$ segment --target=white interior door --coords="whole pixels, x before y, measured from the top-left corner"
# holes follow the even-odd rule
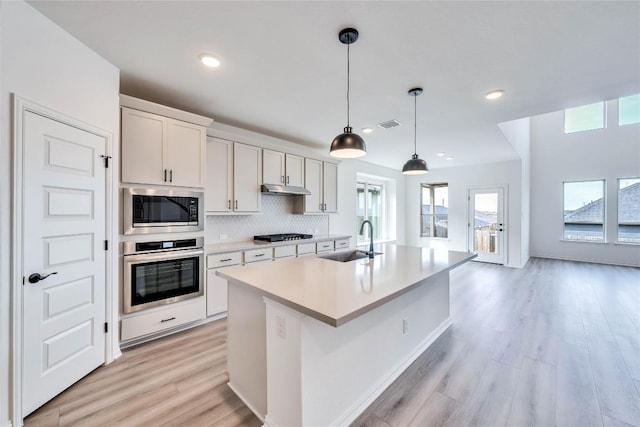
[[[23,325],[22,338],[22,399],[23,417],[29,414],[104,362],[105,354],[104,322],[105,318],[105,184],[106,174],[101,155],[105,153],[105,138],[27,111],[24,115],[23,135],[24,183],[23,190],[22,271],[24,276],[22,318]],[[33,283],[33,275],[51,276]]]
[[[505,242],[506,228],[504,208],[505,204],[505,192],[503,187],[475,189],[469,190],[469,211],[468,218],[469,240],[469,250],[478,254],[476,261],[480,261],[501,264],[505,264],[506,258],[506,251]]]

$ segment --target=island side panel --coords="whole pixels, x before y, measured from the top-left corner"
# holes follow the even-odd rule
[[[449,312],[449,272],[443,272],[426,280],[411,291],[337,328],[331,326],[265,298],[267,309],[268,386],[269,394],[266,425],[272,427],[297,426],[348,425],[367,407],[450,325]],[[278,328],[278,317],[286,320],[285,338]],[[403,322],[406,318],[409,328],[404,333]],[[285,369],[284,362],[291,364],[291,369]]]
[[[262,422],[267,410],[267,386],[265,305],[261,293],[243,284],[229,280],[228,285],[228,301],[227,342],[228,353],[227,364],[229,379],[228,385],[245,403]]]

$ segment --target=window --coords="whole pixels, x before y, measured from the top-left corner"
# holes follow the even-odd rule
[[[604,101],[568,109],[565,110],[565,133],[570,133],[604,128]]]
[[[604,241],[604,180],[597,180],[593,181],[564,182],[564,239],[578,241]]]
[[[630,178],[626,179],[618,179],[618,242],[625,243],[631,243],[640,244],[640,178]]]
[[[440,184],[422,184],[421,193],[421,236],[435,238],[448,238],[448,184],[442,183]]]
[[[640,94],[619,98],[618,109],[619,115],[618,119],[618,123],[620,126],[629,124],[640,123]]]
[[[384,224],[383,205],[384,207],[384,184],[376,183],[357,181],[357,212],[358,228],[364,220],[369,220],[373,226],[373,234],[374,240],[378,240],[382,239]],[[369,231],[369,227],[365,226],[363,235],[357,234],[357,244],[366,243],[370,241]]]

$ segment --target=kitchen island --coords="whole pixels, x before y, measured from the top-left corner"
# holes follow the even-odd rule
[[[228,281],[228,360],[229,386],[266,425],[271,427],[348,425],[430,345],[449,325],[449,271],[474,257],[471,253],[383,244],[374,259],[364,258],[347,262],[328,260],[322,255],[222,269],[216,273]]]

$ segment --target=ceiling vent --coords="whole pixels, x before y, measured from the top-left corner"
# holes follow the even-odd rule
[[[388,129],[393,127],[400,126],[400,122],[394,119],[388,121],[380,123],[377,126],[381,127],[385,129]]]

